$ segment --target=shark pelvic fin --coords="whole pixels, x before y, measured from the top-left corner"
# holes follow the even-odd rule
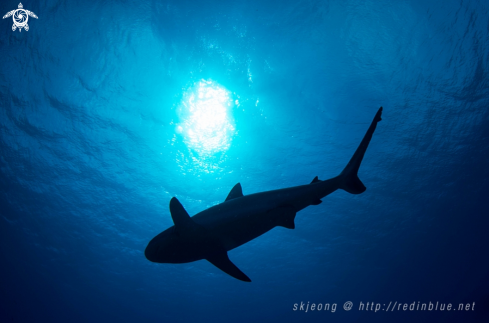
[[[225,201],[226,201],[237,198],[242,197],[243,197],[242,188],[240,183],[237,183],[232,189],[228,195]]]
[[[251,282],[247,275],[242,272],[238,267],[231,262],[228,256],[227,252],[223,251],[223,252],[216,253],[206,258],[209,262],[227,274],[239,280],[247,282]]]
[[[177,198],[173,197],[170,202],[170,212],[176,229],[178,233],[183,234],[189,233],[194,231],[198,226],[190,217],[189,215]]]
[[[295,220],[296,212],[295,208],[292,206],[282,206],[268,211],[268,213],[272,213],[272,218],[276,221],[276,225],[284,227],[290,229],[295,229],[295,225],[294,220]]]

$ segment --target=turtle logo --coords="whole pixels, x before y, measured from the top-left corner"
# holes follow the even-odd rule
[[[38,15],[37,17],[33,12],[23,9],[23,7],[22,3],[19,3],[18,8],[9,12],[3,16],[3,19],[13,16],[13,21],[12,30],[14,31],[18,28],[20,33],[23,27],[27,32],[29,29],[29,27],[27,23],[28,21],[28,16],[38,19]]]

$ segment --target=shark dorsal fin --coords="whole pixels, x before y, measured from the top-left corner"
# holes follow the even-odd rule
[[[192,232],[197,225],[190,217],[189,215],[177,198],[173,197],[170,202],[170,212],[177,232],[181,233]]]
[[[317,182],[321,181],[320,180],[319,181],[318,176],[317,176],[312,180],[311,184]]]
[[[240,184],[241,183],[237,183],[232,189],[228,195],[225,201],[226,201],[237,198],[242,197],[243,197],[242,188]]]

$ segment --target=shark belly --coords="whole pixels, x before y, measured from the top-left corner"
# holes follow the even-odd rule
[[[233,201],[220,204],[198,214],[193,217],[194,221],[204,227],[210,236],[214,237],[226,251],[231,250],[266,233],[277,225],[275,219],[267,211],[275,206],[271,203],[267,203],[263,206],[258,203],[253,203],[255,199],[251,198],[242,198],[242,201]]]
[[[218,224],[208,230],[211,235],[217,238],[219,242],[226,251],[231,250],[248,242],[262,235],[277,226],[275,219],[265,212],[258,212],[260,213],[247,214],[240,217],[229,223]]]
[[[205,228],[209,235],[217,239],[222,246],[227,251],[231,250],[262,235],[277,226],[283,226],[287,228],[293,228],[294,217],[297,212],[317,201],[319,196],[323,190],[324,183],[318,183],[315,188],[307,185],[253,194],[219,204],[208,209],[192,217],[194,221]]]

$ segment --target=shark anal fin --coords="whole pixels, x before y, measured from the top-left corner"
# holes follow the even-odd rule
[[[318,176],[317,176],[312,180],[311,184],[314,183],[321,181],[321,180],[318,179]]]
[[[268,211],[268,212],[274,220],[276,223],[276,225],[284,227],[290,229],[295,229],[295,225],[294,220],[296,215],[296,211],[294,207],[292,206],[282,206],[274,209]]]
[[[177,198],[173,197],[170,202],[170,211],[175,227],[178,233],[183,234],[190,233],[194,231],[198,226],[190,217],[189,215]]]
[[[209,262],[227,274],[239,280],[247,282],[251,282],[247,275],[242,272],[238,267],[231,262],[226,251],[222,252],[216,253],[211,256],[206,258]]]
[[[322,203],[322,200],[318,199],[314,201],[310,204],[313,205],[318,205]]]
[[[237,183],[232,189],[228,195],[225,201],[226,201],[237,198],[242,197],[243,197],[242,188],[240,184],[241,183]]]

